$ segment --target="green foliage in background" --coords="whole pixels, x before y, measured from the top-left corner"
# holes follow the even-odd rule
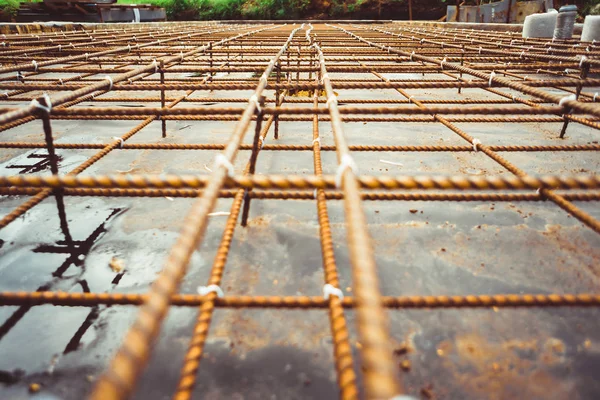
[[[311,0],[117,0],[118,4],[151,4],[165,8],[169,20],[212,20],[235,19],[293,19],[305,17],[311,5]],[[337,16],[341,14],[344,8],[349,12],[354,12],[366,0],[351,0],[347,3],[343,0],[331,0],[330,14],[334,9]],[[20,0],[0,0],[0,10],[9,15],[15,15],[19,6]]]
[[[586,0],[581,12],[582,15],[600,15],[600,0]]]
[[[125,4],[151,4],[163,7],[166,9],[168,19],[171,20],[212,20],[235,19],[280,19],[301,18],[310,5],[310,0],[118,0],[118,3]]]
[[[15,15],[19,7],[20,0],[0,0],[0,12],[4,13],[8,15]]]
[[[165,8],[168,20],[202,20],[245,19],[297,19],[309,17],[326,18],[362,17],[375,18],[381,13],[381,7],[396,7],[401,4],[405,4],[407,0],[117,0],[121,4],[151,4]],[[413,0],[413,8],[439,9],[442,13],[447,3],[454,4],[456,0]],[[579,7],[581,15],[600,14],[600,0],[574,0]],[[20,0],[0,0],[0,13],[4,14],[2,20],[15,15],[19,5]],[[381,15],[382,18],[393,18],[401,15]],[[467,3],[475,3],[475,0],[466,0]],[[481,0],[486,3],[491,0]],[[374,14],[374,10],[380,12]]]

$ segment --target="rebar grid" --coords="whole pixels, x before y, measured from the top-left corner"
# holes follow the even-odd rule
[[[130,397],[150,356],[170,306],[198,307],[198,314],[173,398],[180,400],[192,398],[214,311],[219,308],[327,309],[340,399],[358,398],[389,399],[407,392],[398,375],[385,309],[600,306],[600,293],[383,296],[363,201],[465,201],[484,202],[549,201],[599,234],[600,221],[575,203],[600,201],[600,178],[592,172],[574,175],[545,174],[533,175],[498,153],[598,152],[599,143],[569,143],[569,124],[578,124],[596,134],[599,127],[600,45],[572,40],[556,42],[520,38],[520,34],[398,24],[294,24],[290,25],[198,24],[187,23],[65,32],[50,32],[37,35],[3,35],[4,52],[0,54],[0,133],[9,134],[17,127],[41,119],[45,139],[0,142],[0,149],[47,149],[51,174],[0,175],[0,196],[32,196],[0,219],[2,229],[52,195],[63,209],[63,196],[196,198],[162,270],[146,294],[70,293],[42,289],[32,292],[0,292],[0,305],[28,308],[44,304],[60,306],[136,305],[140,309],[122,344],[90,396],[94,399],[120,399]],[[325,286],[332,290],[323,297],[222,295],[220,287],[239,218],[244,228],[251,213],[251,199],[315,200]],[[401,152],[483,154],[506,173],[482,176],[392,175],[361,175],[352,155],[356,152]],[[218,150],[210,175],[129,174],[125,173],[79,175],[107,155],[137,150],[169,151]],[[348,144],[346,124],[369,122],[402,123],[409,136],[411,123],[432,123],[457,135],[466,145]],[[203,241],[211,214],[219,198],[233,199],[206,287],[215,289],[199,295],[179,293],[192,256]],[[555,136],[565,142],[539,145],[487,144],[467,132],[473,124],[562,123]],[[104,143],[55,143],[54,121],[93,121],[98,120],[135,121],[132,129]],[[173,121],[237,121],[232,134],[221,143],[170,143],[167,127]],[[351,296],[340,291],[339,266],[335,254],[327,200],[343,200],[352,280]],[[313,173],[256,174],[260,151],[312,153]],[[302,144],[268,144],[270,132],[278,140],[282,123],[312,122],[312,130]],[[90,150],[93,155],[64,175],[59,167],[56,150]],[[355,369],[345,308],[355,310],[361,368]],[[127,142],[152,123],[160,121],[162,136],[152,143]],[[369,99],[351,95],[352,90],[392,90],[398,97]],[[325,173],[321,154],[334,151],[338,159],[334,174]],[[240,150],[251,154],[240,175],[235,173],[234,162]],[[467,90],[483,92],[491,98],[471,99],[457,96]],[[334,145],[324,144],[323,122],[327,122]],[[456,88],[456,97],[446,100],[435,95]],[[256,128],[252,143],[243,143],[250,126]],[[250,91],[249,95],[219,95],[219,91]],[[415,89],[432,91],[423,99],[410,91]],[[195,91],[210,91],[211,95],[194,96]],[[332,76],[349,73],[360,77]]]

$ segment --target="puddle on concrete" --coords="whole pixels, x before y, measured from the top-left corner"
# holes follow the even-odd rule
[[[4,290],[31,290],[12,285],[23,281],[22,266],[39,265],[46,271],[32,271],[29,267],[26,273],[39,275],[38,279],[39,283],[35,291],[50,291],[63,290],[70,291],[75,285],[80,285],[84,292],[90,292],[86,279],[82,279],[86,268],[85,261],[93,246],[106,234],[109,224],[127,209],[123,208],[110,208],[97,212],[95,216],[75,221],[68,220],[62,196],[55,197],[58,218],[60,222],[60,234],[48,235],[47,240],[36,242],[30,241],[27,246],[21,246],[13,240],[8,247],[2,249],[3,256],[0,260],[0,269],[4,277],[2,286]],[[0,325],[0,340],[6,336],[21,320],[32,307],[26,306],[21,306]],[[50,272],[48,260],[63,260],[54,271]],[[86,235],[80,235],[80,229],[76,225],[84,225],[92,231]],[[87,321],[87,329],[96,317]],[[72,234],[71,225],[74,229],[76,235]],[[7,260],[9,265],[3,265]],[[74,343],[69,348],[73,350]]]
[[[27,151],[10,159],[0,164],[0,174],[5,175],[29,174],[34,173],[50,173],[50,158],[46,149],[36,149]],[[80,154],[76,154],[73,150],[66,150],[59,149],[56,153],[59,169],[62,172],[67,172],[83,162],[88,158]]]
[[[9,164],[6,168],[16,170],[18,174],[33,173],[40,172],[50,170],[51,160],[50,156],[47,152],[39,154],[33,153],[27,155],[25,160]],[[59,165],[63,160],[61,156],[57,156],[56,158]]]

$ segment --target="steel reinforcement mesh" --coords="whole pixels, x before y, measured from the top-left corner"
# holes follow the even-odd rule
[[[448,276],[417,296],[421,279],[411,281],[400,266],[389,279],[407,279],[401,291],[390,293],[380,272],[381,234],[373,241],[373,205],[382,202],[404,209],[408,218],[422,220],[390,228],[404,231],[404,239],[389,245],[408,259],[420,246],[411,241],[425,225],[420,208],[469,202],[492,211],[501,204],[543,204],[545,211],[576,221],[578,229],[551,250],[591,258],[589,270],[596,268],[600,230],[598,160],[599,99],[600,45],[570,40],[523,39],[520,33],[457,29],[425,24],[255,24],[184,24],[119,25],[98,29],[3,35],[0,74],[3,171],[0,181],[3,211],[0,225],[5,233],[48,199],[55,200],[63,239],[47,253],[68,253],[72,256],[48,282],[30,290],[26,280],[8,280],[0,288],[0,306],[8,311],[0,329],[0,339],[11,342],[10,333],[34,306],[50,306],[46,320],[76,308],[135,306],[136,314],[117,334],[120,345],[104,366],[105,372],[91,383],[93,399],[118,399],[131,397],[149,360],[171,306],[198,308],[193,331],[186,334],[184,354],[176,383],[169,391],[174,399],[214,398],[194,391],[199,371],[217,367],[204,359],[213,316],[219,309],[278,309],[293,314],[290,319],[302,319],[307,310],[327,310],[331,340],[327,348],[333,360],[339,398],[391,399],[404,394],[428,399],[442,392],[431,369],[425,370],[432,387],[413,384],[407,376],[419,370],[418,359],[401,358],[421,344],[399,345],[389,327],[389,313],[408,313],[410,309],[457,309],[455,316],[480,307],[488,315],[504,308],[590,310],[597,319],[600,293],[592,287],[554,282],[550,291],[536,274],[515,293],[498,288],[487,293],[476,286],[457,295]],[[144,257],[111,260],[114,290],[95,290],[92,282],[79,293],[59,285],[67,268],[82,268],[83,257],[73,249],[84,246],[69,218],[69,198],[89,199],[127,197],[140,204],[160,198],[162,206],[152,206],[155,213],[168,215],[183,211],[179,234],[149,284],[119,293],[114,287]],[[307,206],[296,218],[317,224],[319,259],[299,248],[300,263],[318,263],[320,282],[308,297],[291,279],[289,295],[269,295],[270,291],[244,291],[222,284],[234,238],[251,225],[253,210],[270,200]],[[207,281],[197,281],[188,268],[204,247],[215,250]],[[461,255],[493,262],[491,249],[463,235]],[[28,263],[9,264],[9,239],[3,239],[1,277],[17,266],[27,278]],[[187,164],[179,170],[151,168],[158,157]],[[544,243],[519,239],[528,252],[546,251]],[[274,260],[265,255],[258,273],[268,273],[267,263],[286,264],[290,258]],[[93,206],[79,215],[79,223],[93,217]],[[207,233],[217,231],[221,240],[203,243]],[[207,139],[206,130],[218,129],[221,140]],[[474,238],[483,222],[469,220]],[[259,155],[280,161],[262,167]],[[75,127],[76,135],[64,136],[65,124]],[[464,218],[460,212],[449,211],[445,219]],[[500,247],[497,252],[508,255],[517,249]],[[227,198],[228,211],[214,211]],[[582,159],[586,168],[566,168]],[[344,206],[331,217],[332,203]],[[467,167],[453,167],[457,156]],[[436,346],[438,358],[449,350]],[[450,252],[441,247],[433,258]],[[268,389],[255,398],[269,398]],[[124,159],[132,168],[120,170]],[[268,241],[254,250],[275,245]],[[547,163],[557,158],[559,167]],[[340,246],[348,250],[339,258]]]

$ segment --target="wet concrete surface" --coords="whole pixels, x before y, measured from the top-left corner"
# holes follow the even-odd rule
[[[571,293],[598,292],[600,273],[600,236],[550,202],[363,202],[375,251],[381,290],[384,295],[453,295],[510,293]],[[600,326],[597,308],[491,309],[469,310],[390,310],[388,314],[394,343],[408,345],[408,352],[397,356],[398,374],[410,394],[418,398],[475,399],[596,399],[600,394],[597,370],[600,366]],[[57,201],[51,196],[0,232],[0,290],[146,293],[173,245],[193,199],[65,197],[62,222]],[[338,395],[327,311],[216,309],[193,395],[203,399],[333,399]],[[137,311],[134,306],[45,307],[0,307],[0,399],[81,399],[88,393],[121,342]],[[323,277],[316,206],[313,201],[253,200],[248,228],[237,227],[221,286],[227,295],[322,295]],[[481,153],[448,153],[354,152],[361,174],[403,174],[492,175],[509,173]],[[172,308],[134,398],[169,399],[174,392],[197,314],[197,308]],[[207,174],[217,151],[188,151],[114,150],[83,174],[146,173]],[[344,128],[349,144],[462,145],[467,143],[445,127],[431,123],[345,123]],[[557,139],[561,124],[456,124],[486,144],[584,144],[598,141],[597,131],[570,123],[566,139]],[[131,138],[127,143],[226,143],[235,122],[168,121],[168,138],[160,139],[160,123],[154,122]],[[598,173],[600,161],[594,152],[553,152],[549,153],[501,153],[507,159],[531,174]],[[106,143],[137,125],[135,121],[51,121],[57,143]],[[206,284],[227,217],[212,217],[203,243],[193,256],[180,293],[195,293],[197,286]],[[259,155],[257,174],[313,174],[312,152],[263,152]],[[328,202],[341,288],[351,296],[351,274],[342,201]],[[12,149],[0,152],[0,174],[50,173],[44,166],[30,167],[43,160],[44,151]],[[311,144],[311,123],[281,123],[279,144]],[[44,141],[40,122],[32,122],[2,133],[2,141]],[[492,98],[492,94],[474,88],[457,95],[455,90],[409,90],[417,98]],[[68,172],[96,151],[59,149],[61,173]],[[340,104],[344,98],[400,98],[393,90],[351,90],[339,92]],[[5,215],[27,199],[24,195],[0,197],[0,214]],[[356,362],[360,345],[352,309],[345,312]],[[335,152],[323,152],[323,172],[333,174],[337,167]],[[334,145],[329,122],[319,123],[323,145]],[[246,92],[196,92],[193,96],[248,97]],[[241,150],[234,165],[238,173],[247,162],[251,152]],[[576,203],[587,212],[600,219],[598,203]],[[126,265],[125,273],[114,272],[108,265],[114,256]],[[229,211],[231,199],[220,199],[214,211]],[[42,391],[34,396],[26,391],[30,383],[41,383]],[[410,360],[410,367],[403,371],[399,363]],[[243,142],[251,143],[252,126]],[[400,162],[401,166],[385,164],[381,160]]]

